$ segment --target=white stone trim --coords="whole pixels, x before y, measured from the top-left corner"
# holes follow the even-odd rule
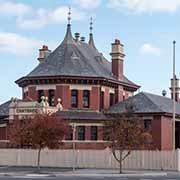
[[[110,141],[96,140],[62,140],[62,142],[69,143],[75,142],[76,143],[106,143]]]
[[[143,116],[143,120],[153,120],[153,116]]]
[[[70,123],[70,126],[74,126],[72,125],[79,126],[105,126],[101,123]]]
[[[23,90],[24,94],[26,92],[28,92],[28,86],[26,87],[24,87]]]
[[[109,91],[109,93],[115,94],[115,89],[114,88],[102,86],[101,89],[102,92],[105,92],[105,89],[108,89]]]
[[[0,128],[3,128],[7,126],[7,124],[0,124]]]
[[[74,90],[72,89],[79,90],[90,90],[91,92],[92,88],[92,85],[68,85],[70,86],[70,90]]]
[[[52,89],[55,90],[56,89],[56,85],[52,85],[54,84],[50,85],[38,85],[36,86],[36,90],[48,90]]]
[[[8,140],[0,140],[0,143],[7,143],[11,141]]]

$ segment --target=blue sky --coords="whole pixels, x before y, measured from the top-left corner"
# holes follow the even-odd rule
[[[178,19],[180,19],[180,0],[52,0],[0,0],[0,85],[0,103],[10,99],[12,97],[21,97],[21,90],[14,82],[14,81],[30,72],[38,63],[37,59],[38,53],[38,49],[44,44],[48,45],[52,51],[62,41],[66,30],[68,5],[72,7],[72,33],[79,32],[88,39],[89,29],[89,20],[92,15],[94,22],[94,29],[93,31],[97,49],[103,53],[106,58],[111,59],[109,55],[111,48],[111,44],[117,37],[125,46],[126,57],[124,63],[125,74],[131,80],[142,86],[140,90],[160,94],[163,89],[169,92],[170,80],[172,76],[172,42],[175,38],[177,42],[176,65],[176,74],[180,78],[180,50],[180,24]]]

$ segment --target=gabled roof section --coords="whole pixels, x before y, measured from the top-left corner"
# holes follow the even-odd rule
[[[127,105],[133,105],[135,113],[172,113],[172,103],[173,105],[172,99],[166,97],[148,93],[142,92],[132,97],[131,97],[124,101],[114,105],[110,107],[107,113],[112,113],[116,114],[120,113],[124,113]],[[179,114],[180,114],[180,103],[177,102],[176,105],[176,113]]]
[[[94,41],[92,36],[90,36],[90,40],[89,44],[84,42],[78,41],[75,40],[72,36],[71,30],[71,26],[72,25],[68,24],[66,34],[64,39],[60,45],[49,55],[45,58],[45,60],[41,63],[32,71],[25,77],[24,78],[42,77],[53,76],[64,76],[97,77],[101,77],[111,79],[117,81],[117,79],[112,75],[111,70],[111,63],[101,54],[103,53],[99,53],[95,46]],[[124,76],[123,83],[125,83],[129,86],[132,86],[138,88],[140,87],[134,83],[130,81]]]
[[[10,116],[9,115],[9,106],[11,102],[11,100],[8,101],[0,105],[0,117]]]

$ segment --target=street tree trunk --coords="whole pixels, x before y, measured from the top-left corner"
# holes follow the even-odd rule
[[[41,148],[39,148],[38,151],[38,155],[37,168],[37,172],[40,172],[40,158],[41,152]]]
[[[122,152],[123,151],[119,150],[119,173],[122,174]]]

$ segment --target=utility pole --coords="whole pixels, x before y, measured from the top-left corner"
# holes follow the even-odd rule
[[[175,51],[176,41],[173,41],[173,117],[172,128],[173,132],[172,130],[173,135],[172,133],[173,139],[173,150],[175,150],[175,124],[176,118],[175,120],[176,116],[175,118],[176,112],[176,107],[175,92],[175,85],[176,87],[175,81],[175,77],[176,79],[175,74],[175,54],[176,52]]]

